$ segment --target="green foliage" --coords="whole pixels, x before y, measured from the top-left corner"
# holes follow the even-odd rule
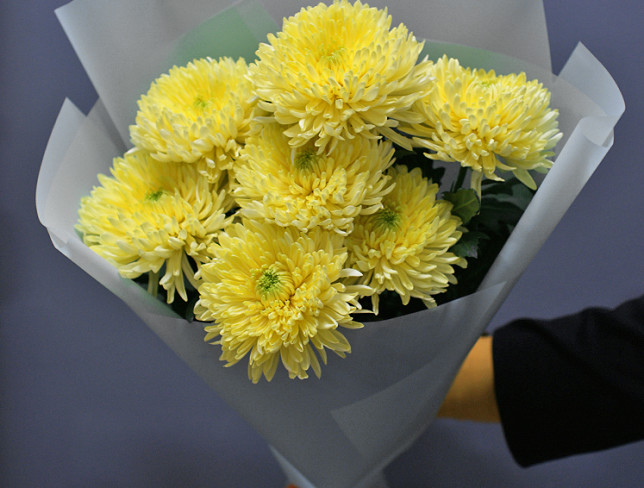
[[[442,197],[443,199],[452,203],[453,207],[451,211],[452,214],[460,218],[464,226],[475,216],[480,212],[481,204],[475,191],[471,189],[460,189],[454,192],[445,192]]]
[[[466,259],[479,257],[479,250],[484,240],[488,239],[488,236],[482,232],[476,231],[469,231],[464,233],[458,243],[449,250],[460,257],[466,258]]]
[[[437,303],[444,303],[453,299],[470,294],[476,291],[525,210],[533,197],[534,192],[523,185],[519,180],[514,178],[501,182],[487,180],[482,183],[482,196],[480,204],[480,210],[466,225],[467,231],[456,245],[451,248],[452,252],[467,259],[468,263],[466,268],[456,268],[455,276],[459,282],[449,287],[447,292],[436,296]]]
[[[516,179],[511,179],[505,182],[500,182],[488,181],[483,183],[482,188],[482,192],[483,196],[481,204],[482,209],[479,218],[478,225],[483,227],[494,233],[509,234],[516,224],[534,195],[534,191],[527,188]]]

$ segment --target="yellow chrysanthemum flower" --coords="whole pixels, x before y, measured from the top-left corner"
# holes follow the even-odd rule
[[[198,265],[210,259],[207,249],[230,220],[225,213],[230,204],[225,192],[215,193],[213,184],[199,174],[195,166],[182,163],[160,163],[141,150],[133,150],[114,160],[111,177],[99,175],[100,186],[94,188],[90,195],[82,199],[79,214],[80,219],[76,227],[89,247],[115,265],[123,277],[132,279],[148,272],[151,293],[159,283],[167,290],[167,302],[172,303],[176,292],[187,301],[184,278],[198,287],[189,257]]]
[[[418,57],[423,47],[403,25],[390,29],[391,19],[386,10],[379,10],[357,1],[353,4],[346,0],[337,0],[329,6],[323,4],[303,9],[293,17],[284,20],[282,32],[268,36],[268,44],[261,44],[257,53],[259,60],[249,68],[255,82],[260,106],[273,114],[278,122],[289,127],[286,131],[292,145],[301,146],[314,139],[320,149],[338,139],[350,139],[359,134],[374,138],[381,134],[401,143],[408,144],[392,129],[401,121],[416,121],[418,116],[409,109],[413,103],[428,90],[428,73],[424,66],[428,61],[417,65]]]
[[[364,274],[356,282],[370,286],[375,290],[372,300],[374,312],[378,313],[378,294],[385,290],[392,290],[399,294],[405,306],[412,297],[421,298],[428,307],[436,305],[432,295],[445,291],[450,283],[455,283],[453,266],[466,266],[466,261],[447,251],[461,238],[460,219],[451,214],[452,203],[436,199],[439,186],[422,177],[421,171],[417,168],[409,172],[404,165],[393,166],[390,171],[396,184],[394,190],[383,199],[384,208],[373,215],[356,218],[355,231],[346,239],[349,255],[348,265]]]
[[[427,154],[428,158],[445,161],[455,161],[473,170],[472,185],[480,194],[480,185],[483,177],[496,180],[503,180],[495,171],[510,171],[528,187],[535,189],[536,185],[528,170],[545,170],[553,164],[549,158],[554,154],[552,150],[561,136],[557,123],[558,111],[550,108],[550,92],[537,81],[526,81],[526,74],[496,75],[494,71],[474,70],[462,67],[456,59],[449,59],[445,56],[436,62],[431,72],[435,80],[432,90],[415,105],[415,109],[423,116],[424,122],[404,129],[418,137],[414,138],[415,143],[434,152]]]
[[[208,58],[195,60],[184,67],[175,67],[154,81],[147,93],[141,97],[135,125],[130,126],[130,136],[134,145],[150,152],[155,159],[164,162],[175,162],[198,163],[201,171],[216,181],[224,171],[230,168],[248,132],[255,103],[246,63],[241,57],[238,61],[225,57],[218,60]]]
[[[357,275],[353,270],[345,269],[346,249],[341,247],[342,237],[335,234],[316,230],[303,235],[294,228],[285,229],[271,224],[248,220],[243,224],[233,224],[212,248],[213,261],[201,267],[202,284],[199,289],[200,297],[194,310],[198,319],[215,322],[204,329],[208,332],[204,340],[221,345],[222,352],[221,359],[232,365],[249,354],[248,375],[255,384],[264,375],[269,381],[274,377],[280,359],[291,378],[306,378],[309,367],[320,377],[321,369],[317,354],[326,363],[326,348],[343,357],[350,351],[350,345],[337,327],[359,328],[363,325],[353,321],[350,314],[359,308],[358,295],[364,287],[343,285],[342,278]]]
[[[331,152],[327,147],[320,155],[312,144],[292,149],[279,124],[266,124],[258,135],[249,138],[234,171],[236,182],[233,195],[242,209],[242,214],[249,218],[270,220],[281,226],[294,226],[304,232],[318,227],[345,235],[352,230],[354,218],[362,214],[371,214],[381,207],[382,197],[392,188],[389,177],[384,175],[385,170],[392,164],[394,151],[391,143],[361,138],[339,142]]]

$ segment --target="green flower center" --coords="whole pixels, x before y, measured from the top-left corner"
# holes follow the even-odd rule
[[[274,294],[280,290],[281,286],[281,282],[280,277],[277,271],[271,268],[265,269],[257,281],[256,286],[257,290],[263,298],[264,297],[270,294]]]
[[[145,196],[145,201],[154,202],[158,202],[165,192],[162,188],[158,190],[154,191],[148,191]]]
[[[402,220],[399,210],[390,207],[386,207],[374,214],[374,227],[381,230],[386,231],[393,231],[398,229]]]
[[[294,163],[296,168],[301,171],[310,171],[318,161],[318,156],[316,152],[312,150],[307,149],[299,152],[295,157]]]
[[[197,96],[193,102],[193,106],[196,110],[201,111],[205,111],[212,105],[211,101],[200,96]]]
[[[328,49],[322,48],[321,53],[319,60],[322,63],[329,65],[337,65],[341,63],[347,48],[341,47],[337,48],[332,48]]]
[[[495,84],[494,81],[490,80],[482,80],[477,83],[479,87],[485,90],[487,90]]]

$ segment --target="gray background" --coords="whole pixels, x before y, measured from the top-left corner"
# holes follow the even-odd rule
[[[154,486],[161,487],[281,487],[285,479],[263,440],[133,315],[127,307],[54,249],[35,215],[34,193],[41,157],[63,99],[67,96],[86,112],[97,97],[54,15],[63,0],[1,0],[0,13],[0,277],[0,487]],[[493,327],[519,316],[549,317],[575,311],[589,305],[613,305],[642,292],[643,244],[644,120],[644,11],[639,0],[545,0],[554,71],[558,72],[578,41],[583,42],[611,72],[624,94],[627,110],[616,129],[615,145],[575,203],[519,282],[493,321]],[[515,465],[508,451],[499,426],[437,420],[416,444],[386,470],[391,487],[635,487],[644,485],[644,442],[522,469]]]

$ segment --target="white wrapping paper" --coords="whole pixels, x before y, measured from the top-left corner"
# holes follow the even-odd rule
[[[432,420],[463,358],[494,315],[507,293],[550,234],[612,144],[612,129],[625,108],[618,88],[603,67],[582,45],[576,49],[559,77],[552,75],[542,2],[531,0],[466,0],[398,1],[389,9],[395,25],[405,23],[420,37],[442,41],[426,45],[426,52],[433,57],[446,53],[459,57],[463,64],[505,72],[526,70],[528,76],[538,78],[553,91],[552,105],[560,110],[560,129],[565,133],[553,167],[477,293],[430,310],[367,325],[364,329],[345,332],[353,351],[345,360],[331,356],[320,380],[292,381],[280,370],[271,383],[250,384],[244,363],[228,369],[218,360],[219,348],[204,343],[202,326],[181,320],[137,285],[120,277],[114,267],[88,249],[73,231],[80,199],[97,183],[96,174],[108,172],[113,159],[127,148],[128,125],[133,122],[138,96],[146,91],[151,81],[174,64],[184,63],[196,56],[244,55],[250,59],[267,32],[277,30],[276,20],[295,13],[306,2],[265,0],[270,15],[254,0],[243,1],[230,8],[225,0],[77,0],[56,11],[101,98],[88,117],[82,114],[68,101],[63,105],[42,162],[36,197],[39,218],[48,230],[56,248],[127,303],[151,329],[269,442],[292,482],[302,487],[352,487],[385,486],[378,472],[413,442]]]

